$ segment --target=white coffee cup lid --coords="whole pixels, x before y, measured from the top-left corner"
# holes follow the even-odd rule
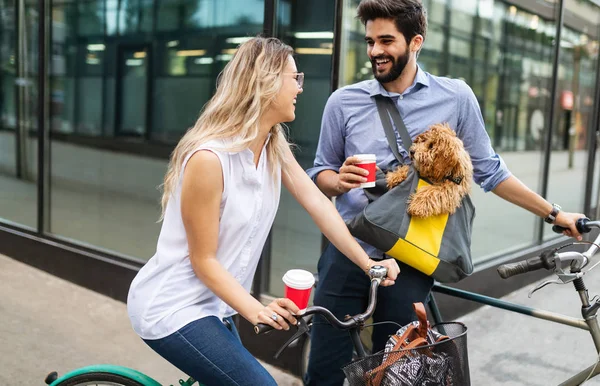
[[[357,154],[353,156],[360,158],[359,159],[362,161],[365,162],[376,162],[376,155],[374,154]]]
[[[315,284],[315,279],[312,273],[308,271],[300,269],[291,269],[293,270],[288,270],[282,279],[285,284],[289,287],[302,290],[311,288]]]

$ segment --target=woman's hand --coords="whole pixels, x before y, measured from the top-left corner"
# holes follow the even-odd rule
[[[278,330],[284,329],[285,330],[289,330],[289,323],[296,325],[298,320],[293,316],[298,314],[299,308],[289,299],[283,298],[276,299],[258,313],[258,323],[267,324]]]
[[[380,286],[389,286],[394,285],[397,277],[400,273],[400,269],[395,259],[391,258],[378,261],[374,261],[370,259],[371,263],[371,267],[377,265],[381,265],[387,268],[387,275],[386,279],[381,282]]]

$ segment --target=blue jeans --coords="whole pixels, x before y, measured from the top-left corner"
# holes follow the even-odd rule
[[[277,386],[276,382],[267,371],[243,346],[233,320],[226,318],[231,326],[231,331],[216,316],[208,316],[190,323],[171,335],[157,340],[144,340],[153,350],[182,371],[201,383],[208,386],[221,385],[246,385],[250,386],[259,385]]]
[[[355,315],[365,311],[367,307],[370,282],[368,276],[357,266],[329,243],[318,263],[319,280],[315,293],[314,304],[328,308],[338,319],[343,320],[345,315]],[[352,360],[353,345],[348,332],[335,329],[320,316],[315,318],[311,333],[311,350],[305,384],[311,386],[342,386],[344,379],[344,374],[341,368]],[[403,326],[416,319],[412,306],[415,302],[426,302],[433,284],[433,279],[402,263],[398,262],[401,272],[393,286],[379,288],[377,304],[373,317],[374,322],[393,321]],[[372,331],[373,352],[383,350],[387,339],[398,330],[397,326],[390,324],[374,326]]]

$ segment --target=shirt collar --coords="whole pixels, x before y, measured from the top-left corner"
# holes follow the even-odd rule
[[[400,95],[393,92],[389,92],[384,88],[380,82],[374,79],[371,85],[370,96],[372,97],[377,95],[381,95],[389,97]],[[417,85],[415,84],[420,84],[426,87],[430,86],[429,85],[429,79],[427,75],[421,68],[418,64],[417,67],[417,73],[414,80],[412,86],[408,87],[405,93],[410,91]]]
[[[245,155],[253,164],[254,160],[254,153],[247,146],[247,148],[241,151],[241,153]],[[267,136],[266,140],[261,150],[261,158],[263,154],[264,153],[268,143],[270,142],[272,134],[270,131]]]

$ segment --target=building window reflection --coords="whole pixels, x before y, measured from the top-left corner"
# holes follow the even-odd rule
[[[85,0],[52,2],[51,21],[49,104],[51,139],[51,224],[48,233],[110,253],[145,260],[153,253],[158,227],[160,191],[155,188],[162,182],[169,152],[187,128],[191,127],[214,90],[216,79],[240,43],[272,24],[265,17],[265,0]],[[498,0],[422,0],[429,13],[428,35],[418,60],[421,67],[432,74],[464,79],[476,94],[491,141],[512,171],[536,192],[547,190],[549,199],[573,211],[582,210],[586,178],[588,141],[597,128],[592,127],[597,83],[599,7],[592,2],[565,0],[565,17],[561,40],[557,44],[556,2],[546,2],[542,8],[535,1],[505,2]],[[372,77],[371,65],[366,55],[364,28],[355,16],[359,0],[276,0],[275,34],[294,48],[298,69],[307,75],[303,94],[298,97],[296,121],[289,124],[291,141],[299,145],[295,155],[304,169],[312,165],[318,140],[323,108],[332,89]],[[0,191],[0,219],[36,230],[36,161],[38,113],[38,2],[26,0],[0,0],[0,183],[11,188]],[[321,248],[321,235],[303,209],[285,191],[268,248],[272,256],[266,290],[281,295],[281,275],[289,266],[314,270]],[[537,243],[536,218],[524,211],[476,189],[472,192],[478,208],[473,241],[473,253],[479,261]],[[540,185],[546,139],[551,138],[550,177],[545,187]],[[334,37],[335,4],[343,8],[341,36]],[[340,69],[332,69],[334,42],[341,44]],[[552,95],[556,46],[560,48],[556,95]],[[593,206],[597,205],[598,169],[594,165]],[[339,84],[332,84],[332,70],[339,71]],[[492,220],[500,212],[510,225]],[[19,25],[15,10],[24,12]]]

